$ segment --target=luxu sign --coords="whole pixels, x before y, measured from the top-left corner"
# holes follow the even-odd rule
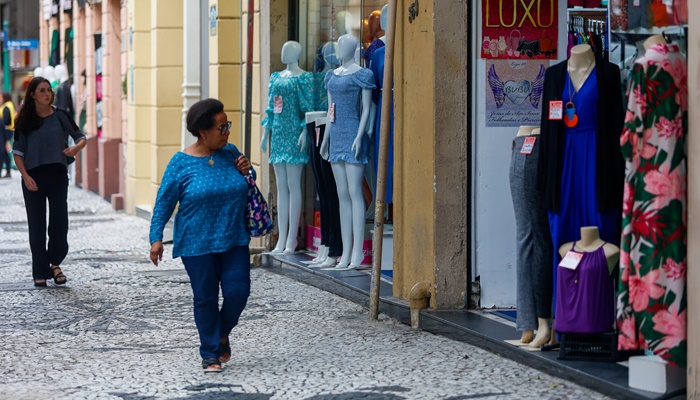
[[[482,14],[482,43],[481,54],[482,58],[495,59],[520,59],[543,58],[556,58],[557,42],[558,8],[559,0],[482,0],[481,4]]]

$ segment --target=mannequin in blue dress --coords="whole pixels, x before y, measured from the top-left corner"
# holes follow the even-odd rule
[[[369,162],[368,151],[369,139],[366,133],[370,110],[372,90],[375,86],[372,72],[368,69],[360,67],[355,61],[355,51],[358,45],[357,39],[349,35],[344,35],[339,38],[337,45],[337,53],[342,62],[340,67],[327,73],[324,83],[327,90],[329,107],[326,130],[321,146],[320,152],[323,158],[331,162],[337,188],[340,206],[341,233],[343,248],[342,256],[336,268],[341,269],[354,269],[359,268],[364,257],[362,249],[365,227],[365,206],[362,192],[365,164]]]
[[[306,97],[313,93],[313,80],[310,74],[301,69],[298,64],[302,50],[299,42],[289,41],[283,45],[281,53],[282,62],[286,64],[286,70],[271,75],[269,87],[269,105],[266,111],[267,117],[262,124],[264,128],[261,144],[261,151],[267,152],[270,139],[270,162],[275,172],[277,188],[278,230],[279,236],[277,244],[272,253],[293,254],[297,246],[297,234],[299,227],[302,204],[301,179],[303,167],[308,161],[308,155],[306,151],[306,135],[301,126],[305,126],[304,113],[312,111],[311,101]]]

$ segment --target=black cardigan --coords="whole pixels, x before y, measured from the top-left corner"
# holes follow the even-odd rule
[[[621,86],[620,71],[616,65],[600,60],[596,60],[596,73],[599,93],[598,106],[598,127],[596,157],[596,187],[599,211],[604,212],[621,208],[623,197],[624,163],[620,147],[620,137],[623,129],[624,115]],[[550,100],[562,100],[562,95],[565,85],[568,59],[546,69],[542,102],[540,143],[541,148],[538,164],[537,188],[543,192],[547,208],[558,213],[560,206],[562,166],[565,141],[563,120],[549,120]]]

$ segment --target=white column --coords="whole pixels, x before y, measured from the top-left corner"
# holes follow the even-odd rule
[[[200,4],[200,0],[183,0],[184,13],[183,40],[184,45],[183,60],[184,81],[183,85],[183,108],[181,146],[184,148],[195,142],[195,137],[190,134],[186,128],[186,115],[191,105],[200,100],[201,96],[200,39],[201,32],[200,31],[201,25]]]

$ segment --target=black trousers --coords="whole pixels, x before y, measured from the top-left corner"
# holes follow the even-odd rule
[[[315,123],[307,123],[308,145],[312,169],[315,180],[316,190],[318,194],[320,202],[321,226],[321,244],[329,247],[329,257],[338,257],[342,255],[342,241],[340,227],[340,222],[339,203],[336,184],[331,165],[330,163],[322,158],[320,154],[320,146],[324,138],[325,125],[320,125],[318,139],[316,135]]]
[[[68,181],[67,168],[61,164],[47,164],[27,171],[37,184],[39,191],[29,191],[22,180],[22,187],[28,222],[30,248],[32,255],[32,270],[34,279],[50,279],[54,276],[50,266],[61,264],[66,256],[68,251],[67,235],[68,231],[68,218],[67,201]],[[47,248],[46,241],[47,226],[46,215],[46,209],[47,199],[49,207],[49,215],[48,232],[49,240]]]

